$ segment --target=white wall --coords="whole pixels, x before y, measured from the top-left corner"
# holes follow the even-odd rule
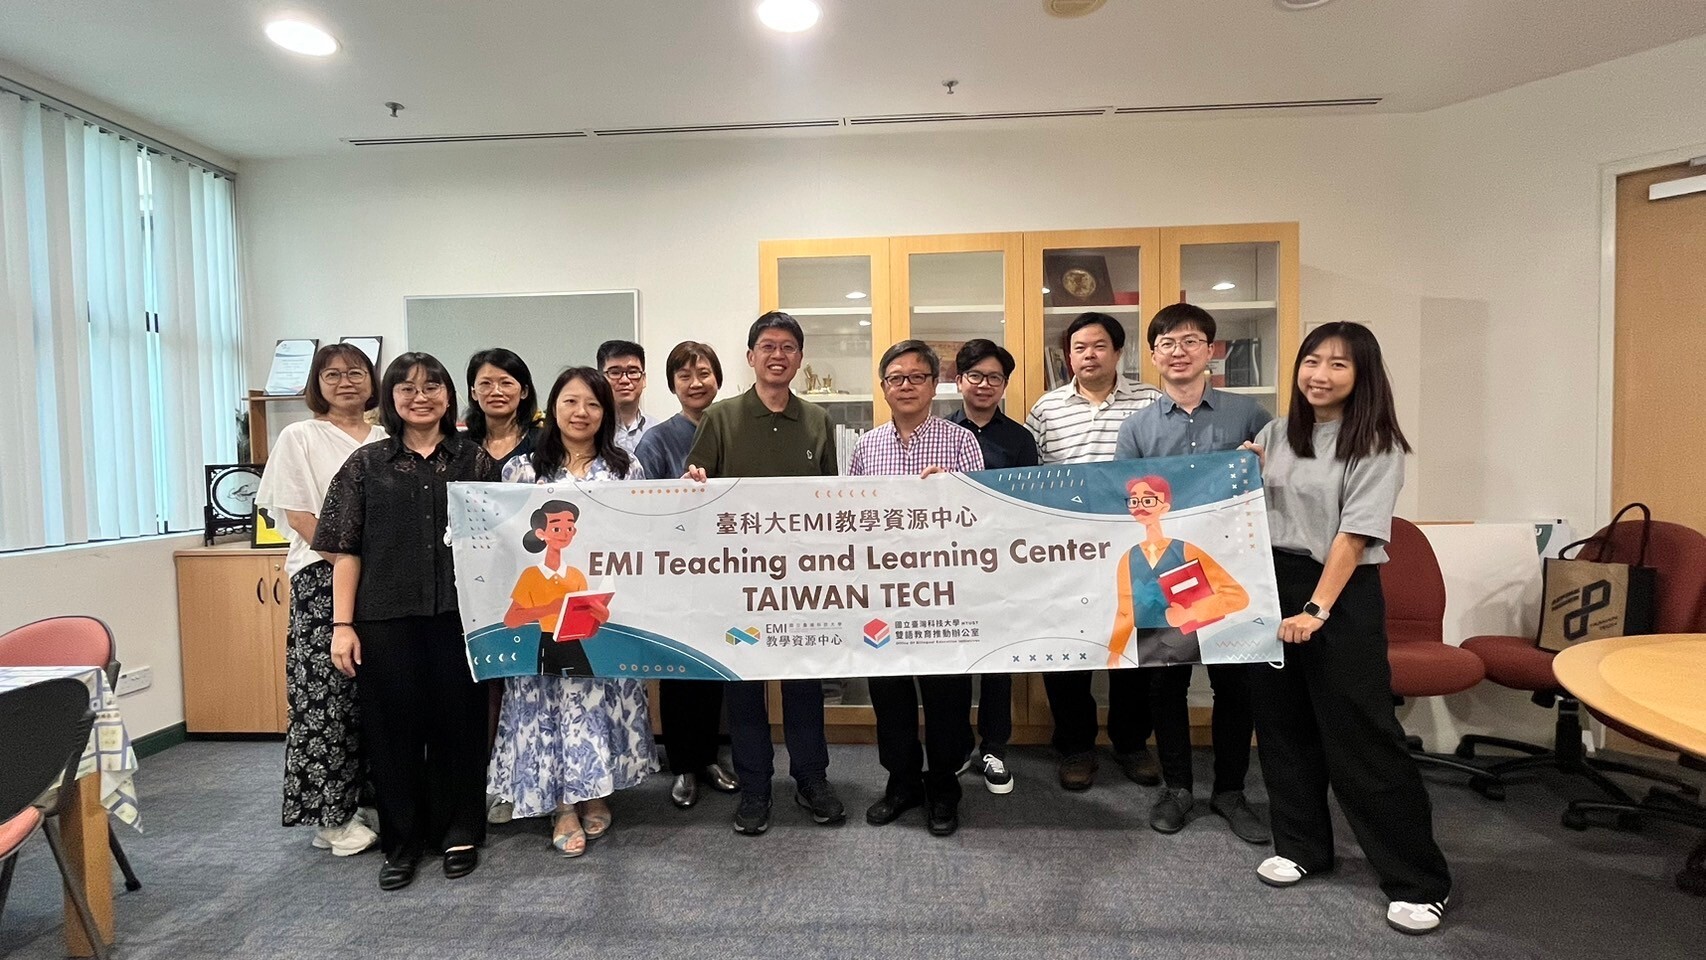
[[[173,551],[198,546],[201,538],[193,534],[0,555],[0,584],[4,584],[4,629],[52,616],[86,614],[104,620],[114,632],[118,655],[126,670],[147,666],[152,668],[153,686],[119,699],[124,720],[133,739],[183,721],[182,678],[178,634],[178,613]]]

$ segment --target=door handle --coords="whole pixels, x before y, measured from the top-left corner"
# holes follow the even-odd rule
[[[257,578],[256,594],[258,603],[264,603],[263,588],[264,578]]]
[[[279,592],[280,580],[275,580],[273,586],[273,595],[275,603],[282,605],[282,601],[279,597]]]

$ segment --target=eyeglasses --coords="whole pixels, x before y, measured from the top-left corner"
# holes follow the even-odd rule
[[[986,384],[999,387],[1007,383],[1007,377],[1003,374],[991,372],[987,373],[980,371],[969,371],[960,374],[969,384],[980,385]]]
[[[798,345],[791,343],[783,343],[761,342],[754,347],[754,352],[764,356],[777,355],[784,357],[790,357],[798,355],[801,351]]]
[[[329,368],[322,371],[318,378],[322,384],[335,385],[341,383],[348,383],[352,385],[358,385],[364,383],[369,379],[366,370],[356,369],[341,369]]]
[[[417,388],[413,383],[401,383],[393,386],[393,394],[396,399],[406,402],[411,401],[419,396],[435,399],[442,396],[445,392],[445,384],[438,382],[429,382]]]
[[[485,397],[497,392],[512,393],[519,391],[521,387],[519,382],[510,378],[500,379],[483,379],[476,382],[473,389],[474,395],[478,397]]]
[[[1147,509],[1152,509],[1167,502],[1164,499],[1158,496],[1152,494],[1150,495],[1128,497],[1128,507],[1141,507]]]
[[[609,368],[603,371],[607,379],[611,380],[636,381],[644,378],[645,374],[644,368],[634,367],[626,367],[622,368]]]
[[[882,377],[883,383],[891,388],[897,388],[905,384],[916,386],[921,386],[932,381],[934,377],[927,373],[914,373],[910,374],[893,374]]]
[[[1174,352],[1176,349],[1183,352],[1194,352],[1209,343],[1206,338],[1194,336],[1187,336],[1180,338],[1166,338],[1158,339],[1154,345],[1155,352],[1166,354]]]

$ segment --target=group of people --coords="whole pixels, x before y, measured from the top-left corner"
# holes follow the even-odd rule
[[[328,344],[314,358],[306,397],[315,419],[287,426],[274,448],[257,501],[286,517],[292,590],[284,823],[315,825],[314,844],[344,856],[380,844],[382,889],[407,887],[425,853],[441,854],[447,878],[473,872],[488,821],[549,816],[552,848],[574,858],[614,825],[609,798],[659,768],[641,681],[595,678],[544,641],[539,675],[476,684],[466,664],[446,522],[447,483],[836,475],[834,430],[824,410],[791,392],[806,340],[794,317],[770,311],[751,324],[746,347],[755,386],[717,403],[724,369],[711,346],[687,340],[671,349],[664,371],[681,412],[659,423],[642,413],[646,351],[628,340],[601,344],[596,367],[569,367],[554,380],[541,411],[527,364],[507,349],[482,350],[466,367],[470,404],[458,430],[456,382],[435,357],[409,352],[390,362],[382,380],[359,349]],[[1015,358],[992,340],[967,341],[953,361],[963,408],[946,419],[931,413],[942,361],[922,340],[894,343],[877,364],[891,420],[861,435],[849,461],[851,475],[905,475],[1252,450],[1262,458],[1286,666],[1212,665],[1214,782],[1208,805],[1243,840],[1276,848],[1256,869],[1264,884],[1290,887],[1334,867],[1329,787],[1389,896],[1388,923],[1410,934],[1437,928],[1450,892],[1450,874],[1432,834],[1430,802],[1392,710],[1379,573],[1407,452],[1377,340],[1363,325],[1335,322],[1312,329],[1297,352],[1289,414],[1273,420],[1251,398],[1214,389],[1207,373],[1217,324],[1204,309],[1179,303],[1159,310],[1146,331],[1160,388],[1121,375],[1126,332],[1116,318],[1091,311],[1074,319],[1062,339],[1073,377],[1037,401],[1022,425],[1001,411]],[[1009,793],[1010,676],[984,675],[975,734],[972,677],[872,677],[869,686],[886,786],[865,820],[882,826],[921,806],[929,832],[947,836],[959,827],[960,775],[975,770],[993,794]],[[774,752],[762,683],[662,680],[659,705],[675,806],[695,807],[702,787],[739,794],[733,828],[757,836],[770,827]],[[1159,789],[1148,819],[1159,833],[1183,830],[1195,805],[1187,695],[1193,668],[1189,662],[1109,671],[1108,732],[1121,773]],[[829,779],[821,682],[782,681],[782,725],[797,802],[817,824],[841,824],[847,813]],[[1088,790],[1096,778],[1097,707],[1088,670],[1045,673],[1062,788]],[[548,642],[562,595],[586,588],[564,554],[577,518],[571,507],[534,522],[540,563],[517,582],[507,623],[538,622]],[[1123,604],[1179,547],[1156,534],[1121,561]],[[1271,808],[1266,823],[1244,795],[1254,731]],[[1168,492],[1141,483],[1131,493],[1133,517],[1151,515]],[[733,771],[718,763],[718,729],[725,707]]]

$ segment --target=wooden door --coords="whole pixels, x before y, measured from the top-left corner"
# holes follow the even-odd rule
[[[282,647],[278,639],[277,612],[281,608],[272,591],[283,570],[274,572],[270,555],[210,552],[204,555],[177,556],[180,632],[186,727],[190,733],[245,733],[281,731],[280,676],[282,672]],[[289,602],[282,587],[277,595]]]
[[[1611,509],[1635,499],[1649,504],[1655,517],[1706,531],[1706,503],[1699,497],[1700,480],[1691,466],[1706,443],[1706,409],[1699,401],[1700,358],[1706,355],[1706,192],[1650,201],[1647,190],[1652,184],[1701,175],[1706,169],[1681,164],[1621,176],[1617,184],[1612,502]]]
[[[284,733],[287,728],[287,711],[288,705],[285,662],[291,599],[289,578],[285,571],[285,556],[276,552],[267,559],[264,574],[268,580],[264,594],[271,606],[269,613],[270,635],[269,672],[256,676],[257,683],[268,683],[272,689],[273,721],[267,732]]]

